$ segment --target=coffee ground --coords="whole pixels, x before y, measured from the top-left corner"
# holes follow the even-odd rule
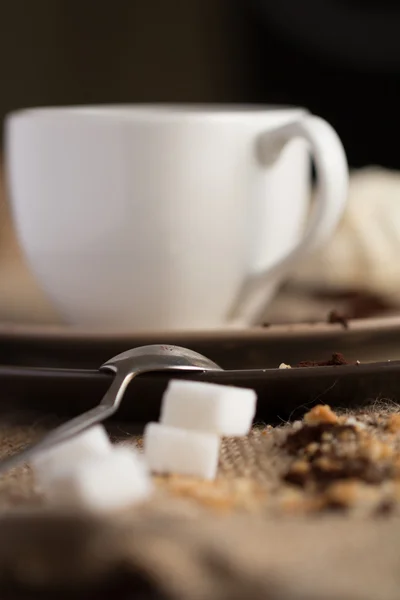
[[[308,360],[302,361],[294,366],[300,368],[306,367],[327,366],[336,366],[343,365],[356,364],[355,362],[351,362],[346,360],[342,354],[338,352],[334,352],[331,358],[327,360],[317,361],[312,361]]]
[[[340,324],[342,325],[344,329],[348,329],[349,325],[348,323],[348,319],[336,310],[331,310],[328,314],[327,318],[327,322],[330,324]]]
[[[359,319],[380,316],[390,313],[399,308],[396,304],[381,296],[370,292],[358,290],[322,290],[314,289],[311,295],[315,300],[327,301],[331,300],[333,305],[336,302],[346,303],[346,307],[345,314],[339,315],[346,321],[352,319]]]

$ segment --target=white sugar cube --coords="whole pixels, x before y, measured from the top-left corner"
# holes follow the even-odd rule
[[[31,462],[35,475],[36,482],[40,488],[45,489],[51,482],[53,478],[66,471],[88,457],[105,456],[111,452],[112,445],[104,427],[100,425],[96,425],[69,439],[42,452],[35,457]]]
[[[125,447],[113,447],[112,451],[106,455],[89,456],[64,472],[60,472],[52,481],[46,492],[48,499],[56,503],[69,506],[74,505],[83,507],[94,512],[105,512],[121,509],[146,499],[153,492],[153,485],[148,471],[142,458],[134,449]]]
[[[192,476],[211,480],[215,478],[218,465],[220,438],[215,434],[204,432],[189,431],[157,423],[151,423],[146,426],[144,436],[144,444],[145,458],[151,471],[161,474],[175,474]]]
[[[200,382],[180,380],[171,380],[163,396],[160,420],[163,424],[186,429],[211,432],[224,436],[244,436],[249,432],[255,414],[257,397],[255,391],[250,389]]]

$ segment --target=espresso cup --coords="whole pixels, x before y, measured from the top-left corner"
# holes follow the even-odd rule
[[[333,234],[346,204],[348,172],[343,146],[330,124],[300,108],[139,105],[29,109],[11,114],[6,121],[6,176],[18,237],[35,277],[68,324],[140,331],[217,328],[235,325],[245,327],[259,322],[267,304],[279,284],[301,260]],[[317,184],[316,196],[310,209],[310,154],[315,164]]]

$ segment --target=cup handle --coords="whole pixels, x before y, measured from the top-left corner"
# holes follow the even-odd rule
[[[308,115],[299,120],[259,135],[256,148],[258,158],[264,166],[270,166],[279,156],[286,143],[295,138],[304,138],[308,143],[315,167],[317,179],[316,199],[304,235],[297,245],[270,267],[263,271],[250,276],[245,282],[231,313],[230,320],[234,325],[245,326],[259,324],[266,306],[265,284],[279,279],[289,271],[292,266],[323,243],[334,231],[345,209],[348,190],[348,168],[344,148],[335,130],[324,120],[316,116]]]

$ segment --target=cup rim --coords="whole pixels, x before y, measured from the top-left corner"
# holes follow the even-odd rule
[[[167,121],[180,120],[205,120],[210,119],[239,120],[252,118],[286,116],[298,117],[310,113],[306,108],[287,105],[236,104],[198,103],[194,104],[172,103],[129,103],[123,104],[76,105],[66,106],[58,106],[23,108],[9,113],[5,119],[8,121],[31,118],[52,118],[62,116],[80,116],[96,118],[101,117],[141,121],[163,120]]]

